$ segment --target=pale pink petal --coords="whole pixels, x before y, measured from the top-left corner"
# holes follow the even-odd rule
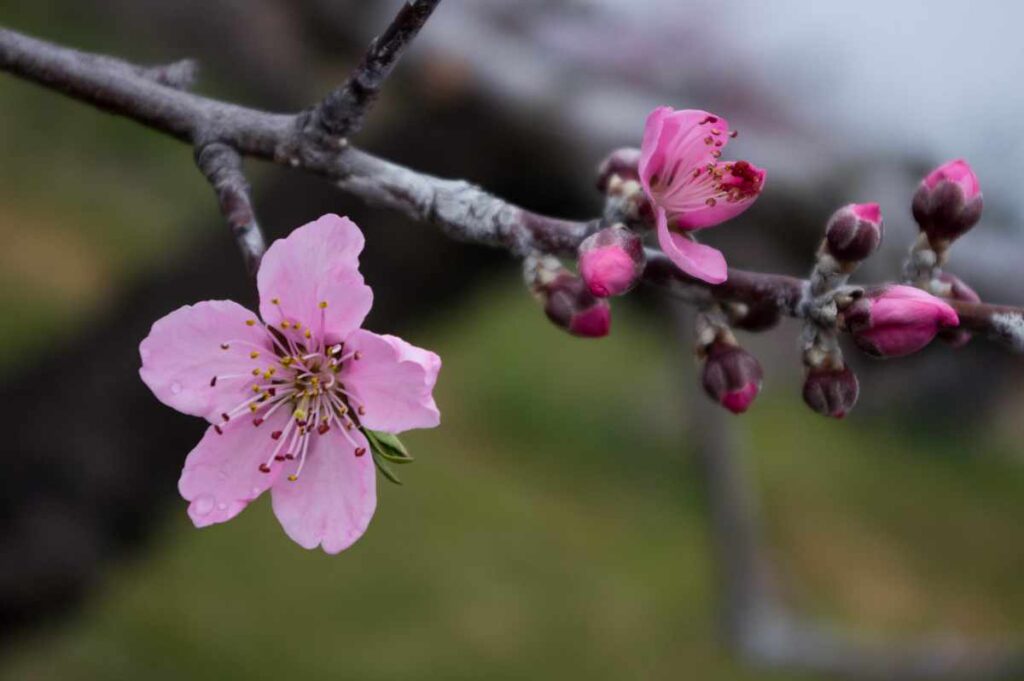
[[[267,323],[281,330],[283,321],[287,326],[286,333],[298,335],[296,324],[329,342],[337,342],[362,324],[372,305],[372,292],[358,272],[358,256],[364,245],[363,235],[351,220],[334,215],[325,215],[316,221],[298,228],[287,237],[276,241],[270,246],[262,261],[257,279],[260,298],[260,313]]]
[[[227,412],[251,396],[250,389],[251,372],[255,367],[267,367],[271,348],[269,337],[261,324],[246,325],[257,320],[255,314],[231,301],[206,301],[180,308],[154,323],[150,332],[140,345],[141,366],[140,377],[162,403],[187,414],[203,417],[212,422],[219,422],[221,413]],[[254,352],[260,353],[255,359],[250,355]]]
[[[669,198],[661,204],[668,211],[672,225],[685,230],[697,230],[714,226],[738,216],[751,206],[763,190],[766,178],[766,171],[746,161],[737,161],[717,166],[722,171],[725,165],[732,169],[724,171],[721,180],[711,181],[711,174],[705,171],[697,178],[691,180],[683,190]]]
[[[190,502],[188,513],[197,528],[230,520],[273,484],[280,472],[281,464],[273,460],[273,453],[281,441],[272,439],[271,433],[284,427],[289,417],[283,412],[277,412],[258,427],[253,426],[252,419],[240,417],[218,426],[210,426],[199,443],[188,455],[178,485],[181,496]],[[268,464],[271,472],[265,473],[260,470],[261,464]]]
[[[659,243],[664,253],[684,272],[689,275],[712,284],[718,284],[726,281],[728,276],[726,260],[721,252],[709,246],[697,243],[682,235],[672,232],[668,229],[667,220],[664,210],[659,208],[657,214],[657,231]]]
[[[694,170],[716,162],[716,157],[713,153],[716,149],[720,151],[729,141],[727,120],[701,110],[686,110],[674,111],[667,107],[658,107],[648,116],[641,146],[641,156],[638,169],[642,185],[649,196],[658,202],[662,197],[678,190],[680,186],[688,182]]]
[[[354,397],[353,406],[362,407],[364,412],[359,417],[362,424],[371,429],[395,433],[410,429],[436,427],[440,422],[440,413],[431,394],[442,362],[435,353],[415,347],[394,336],[380,335],[364,330],[357,330],[346,339],[345,353],[357,351],[360,358],[347,361],[340,377],[346,388]]]
[[[287,476],[298,472],[299,461],[291,462],[272,489],[272,501],[274,512],[288,536],[304,548],[311,549],[321,546],[325,552],[333,554],[346,549],[366,531],[376,507],[376,489],[375,468],[366,438],[356,429],[346,432],[355,442],[354,446],[336,426],[321,435],[312,435],[302,468],[294,482]],[[355,456],[356,447],[363,449],[362,455]]]

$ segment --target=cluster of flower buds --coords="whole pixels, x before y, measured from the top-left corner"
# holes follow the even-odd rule
[[[582,278],[570,272],[555,257],[532,254],[524,262],[524,273],[530,288],[543,303],[546,316],[557,326],[576,336],[595,338],[604,337],[609,333],[611,322],[610,306],[607,301],[593,295]]]
[[[940,253],[946,250],[949,244],[972,228],[980,219],[983,206],[983,200],[978,179],[968,163],[961,158],[942,165],[931,172],[923,179],[914,196],[912,204],[913,216],[935,251]]]
[[[597,171],[597,188],[606,198],[607,203],[605,213],[610,221],[624,221],[631,226],[638,227],[645,226],[653,220],[653,213],[651,204],[644,192],[640,180],[638,168],[641,156],[640,148],[623,147],[612,151],[599,165]]]
[[[594,295],[602,298],[621,295],[632,289],[643,273],[646,261],[641,237],[623,225],[619,224],[596,232],[581,243],[578,252],[578,261],[579,271],[589,290]]]
[[[949,304],[926,292],[910,286],[892,285],[859,296],[839,311],[838,321],[839,327],[851,332],[857,345],[868,354],[878,357],[900,357],[916,352],[930,343],[941,330],[958,326],[959,320],[956,312]]]

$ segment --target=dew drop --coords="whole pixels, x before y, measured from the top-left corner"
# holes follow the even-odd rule
[[[207,516],[213,509],[215,501],[213,496],[209,494],[202,494],[193,501],[193,506],[195,514],[199,516]]]
[[[173,394],[179,394],[182,390],[182,386],[180,382],[175,381],[171,384],[170,389]]]

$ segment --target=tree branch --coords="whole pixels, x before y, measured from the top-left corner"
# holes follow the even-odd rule
[[[384,83],[400,58],[429,18],[441,0],[408,0],[403,5],[386,30],[372,42],[359,64],[344,85],[331,92],[311,113],[310,125],[315,130],[329,137],[338,138],[354,134],[361,129],[367,112],[373,105]]]
[[[505,248],[519,257],[533,250],[556,254],[574,254],[577,244],[600,227],[600,220],[568,221],[534,213],[502,200],[465,181],[442,179],[383,160],[349,145],[329,145],[306,133],[309,115],[274,114],[234,105],[162,85],[124,62],[57,46],[10,30],[0,29],[0,69],[141,123],[193,145],[221,142],[244,156],[259,158],[324,176],[349,193],[375,205],[396,209],[415,219],[435,224],[452,238]],[[728,282],[714,287],[684,275],[662,253],[650,257],[644,279],[669,288],[674,295],[695,304],[710,300],[743,302],[774,306],[787,316],[802,317],[807,280],[778,274],[730,270]],[[948,301],[961,315],[962,326],[1024,353],[1024,308]],[[382,36],[373,49],[390,56],[384,59],[384,77],[401,52]],[[413,33],[396,30],[394,44],[403,49],[430,12],[412,15]],[[437,1],[404,6],[399,16],[428,7],[435,7]]]
[[[265,240],[256,220],[250,197],[250,187],[242,171],[241,156],[232,148],[222,143],[216,142],[197,148],[196,156],[197,166],[214,188],[222,212],[242,255],[247,271],[251,277],[255,278],[262,257],[266,249]]]

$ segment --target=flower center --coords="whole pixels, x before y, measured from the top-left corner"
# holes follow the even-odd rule
[[[274,413],[284,409],[290,416],[283,428],[267,433],[277,443],[268,459],[258,467],[261,472],[270,473],[274,464],[298,459],[298,466],[288,480],[297,480],[305,464],[312,438],[322,436],[335,428],[351,443],[355,457],[367,453],[350,432],[360,425],[359,417],[367,413],[361,401],[345,388],[339,377],[347,362],[360,360],[360,353],[347,351],[344,343],[327,345],[323,336],[323,314],[328,302],[322,300],[320,333],[296,322],[282,321],[279,329],[252,319],[245,321],[247,326],[260,325],[266,332],[273,350],[269,352],[263,347],[244,340],[227,340],[220,345],[224,351],[240,345],[250,349],[249,356],[253,363],[252,371],[242,374],[218,375],[211,378],[210,387],[224,381],[250,381],[252,395],[221,415],[224,423],[236,418],[250,418],[254,427],[259,427]],[[221,425],[214,425],[216,432],[222,434]],[[279,306],[279,300],[274,297],[273,302]]]

